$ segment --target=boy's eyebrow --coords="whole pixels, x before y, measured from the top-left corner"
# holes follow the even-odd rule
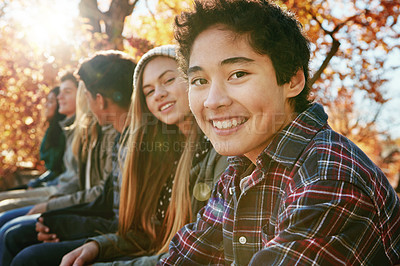
[[[195,72],[202,71],[202,68],[199,66],[192,66],[194,67],[189,67],[187,73],[188,76],[193,73]]]
[[[254,62],[254,60],[246,57],[232,57],[234,58],[230,58],[223,60],[220,64],[221,66],[231,64],[241,63],[245,63]]]
[[[232,58],[228,58],[224,60],[220,63],[221,66],[225,65],[241,63],[245,63],[254,62],[254,60],[246,57],[234,57]],[[204,70],[199,66],[188,67],[187,75],[189,75],[195,72]]]

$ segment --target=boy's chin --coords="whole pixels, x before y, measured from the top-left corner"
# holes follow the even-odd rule
[[[217,141],[219,142],[213,142],[211,139],[211,142],[213,146],[217,153],[224,156],[234,156],[243,155],[243,153],[235,148],[232,144],[230,144],[227,142],[223,142]]]

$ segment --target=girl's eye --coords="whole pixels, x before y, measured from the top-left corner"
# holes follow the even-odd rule
[[[199,79],[194,79],[191,81],[191,85],[200,86],[206,84],[207,84],[207,80],[202,78],[197,78]]]
[[[149,90],[144,93],[145,97],[147,97],[151,95],[154,91],[155,90]]]
[[[175,79],[175,77],[173,77],[168,79],[163,83],[166,85],[171,84]]]
[[[239,71],[237,72],[236,72],[233,74],[231,76],[232,79],[238,79],[243,77],[247,75],[249,73],[247,73],[243,71]]]

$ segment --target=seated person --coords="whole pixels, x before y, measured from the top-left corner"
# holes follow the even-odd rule
[[[86,263],[90,263],[94,261],[106,261],[124,259],[137,259],[125,263],[133,263],[138,260],[151,264],[156,262],[158,257],[167,251],[172,236],[186,223],[193,220],[195,215],[208,200],[212,188],[221,174],[227,166],[226,157],[219,156],[200,132],[190,112],[186,94],[187,84],[180,76],[177,67],[175,46],[167,45],[152,49],[142,56],[135,71],[135,94],[133,99],[132,118],[131,124],[138,128],[131,127],[131,137],[128,141],[130,147],[142,147],[146,149],[137,150],[127,159],[121,194],[119,230],[117,234],[109,234],[91,238],[88,243],[73,251],[64,258],[62,264],[70,265],[75,260]],[[136,143],[135,139],[147,138],[144,129],[152,136],[157,136],[155,140],[163,136],[167,137],[174,128],[170,126],[168,130],[161,122],[169,125],[175,125],[179,128],[173,131],[178,133],[174,142],[159,147],[171,153],[170,148],[178,148],[182,145],[178,141],[185,141],[188,148],[199,146],[193,157],[193,149],[189,154],[182,153],[179,161],[163,160],[145,161],[151,166],[152,170],[149,174],[140,174],[140,169],[133,171],[135,164],[143,165],[146,169],[146,164],[141,163],[145,151],[153,146]],[[145,115],[150,111],[153,116],[159,119],[159,134],[153,133],[152,126],[146,129],[141,125],[146,124]],[[173,169],[178,165],[175,175],[171,174],[163,187],[155,184],[163,184],[156,180],[163,178],[165,169]],[[189,159],[192,163],[191,170],[187,169],[188,165],[183,163]],[[151,198],[160,195],[158,201]],[[144,255],[155,255],[151,257],[141,257]],[[157,210],[154,215],[151,210]],[[132,199],[129,195],[136,195]]]
[[[65,151],[63,155],[64,172],[55,178],[56,183],[49,184],[44,187],[40,187],[28,190],[25,189],[2,192],[0,194],[0,213],[10,210],[21,208],[15,215],[15,217],[26,214],[32,207],[32,205],[46,201],[48,198],[56,193],[60,193],[73,192],[65,189],[67,183],[77,175],[77,162],[72,153],[71,144],[73,137],[73,127],[71,127],[75,119],[76,103],[77,81],[74,75],[68,72],[61,77],[60,91],[57,97],[59,104],[59,113],[64,115],[67,117],[59,123],[63,129],[65,136]],[[4,220],[0,225],[0,226],[4,224]]]
[[[43,160],[46,170],[42,175],[26,184],[11,189],[11,190],[33,188],[44,186],[49,182],[62,173],[64,168],[62,159],[65,147],[65,136],[59,123],[61,121],[65,119],[65,115],[58,113],[59,105],[57,99],[59,92],[59,87],[57,86],[52,89],[48,94],[46,98],[46,102],[44,106],[44,115],[46,120],[47,128],[40,147],[40,160]]]
[[[329,127],[327,115],[320,104],[309,102],[308,69],[310,55],[309,44],[298,22],[292,14],[267,1],[257,0],[216,0],[204,1],[196,0],[193,11],[183,12],[176,21],[175,36],[179,44],[182,66],[188,78],[190,107],[200,127],[210,139],[218,153],[231,156],[229,167],[221,177],[206,206],[200,211],[196,222],[185,226],[178,232],[170,243],[169,256],[161,261],[161,265],[314,265],[387,265],[398,264],[400,259],[400,201],[384,174],[355,144]]]
[[[62,193],[52,195],[50,199],[44,202],[31,207],[21,208],[4,212],[0,214],[0,224],[2,225],[0,229],[0,257],[2,257],[3,248],[1,248],[4,241],[4,234],[8,229],[18,225],[25,224],[36,221],[38,215],[28,215],[46,211],[53,210],[92,201],[101,194],[105,180],[111,172],[112,168],[112,162],[111,158],[112,152],[112,145],[118,133],[109,124],[102,127],[98,124],[96,119],[90,111],[86,99],[84,86],[80,82],[77,98],[77,112],[75,121],[73,125],[74,131],[71,147],[74,155],[77,159],[78,165],[78,177],[65,184],[63,188],[67,187],[77,192],[69,194],[60,194]],[[27,208],[31,208],[26,216],[17,217],[26,214],[22,212]]]
[[[127,131],[125,121],[129,108],[132,91],[133,72],[135,64],[132,58],[123,53],[115,51],[98,53],[81,64],[78,73],[86,88],[83,92],[85,100],[100,126],[105,127],[111,125],[118,133],[112,144],[108,143],[101,150],[111,147],[112,171],[107,177],[103,192],[92,203],[77,205],[44,213],[47,223],[61,217],[52,228],[56,233],[58,228],[64,231],[72,230],[65,234],[69,239],[63,238],[63,233],[58,231],[61,239],[66,240],[77,239],[94,234],[116,230],[116,221],[118,212],[120,180],[119,182],[120,165],[123,161],[124,151],[119,159],[117,150],[125,148],[122,142]],[[15,251],[38,242],[37,234],[35,230],[36,216],[28,222],[9,228],[4,234],[4,241],[14,238],[8,236],[14,233],[21,234],[15,238],[15,242],[4,246],[3,251],[4,255],[2,265],[9,265]],[[98,157],[93,163],[101,165],[102,161]],[[51,240],[56,241],[52,234],[50,239],[38,239],[47,241]],[[54,254],[50,252],[49,256]]]

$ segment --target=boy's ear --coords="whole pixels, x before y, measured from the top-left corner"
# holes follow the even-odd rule
[[[285,86],[286,94],[286,98],[291,98],[295,97],[300,94],[304,87],[305,83],[305,78],[304,73],[302,69],[299,69],[296,73]]]
[[[96,96],[96,102],[100,109],[103,110],[106,108],[106,99],[99,93],[97,93]]]

